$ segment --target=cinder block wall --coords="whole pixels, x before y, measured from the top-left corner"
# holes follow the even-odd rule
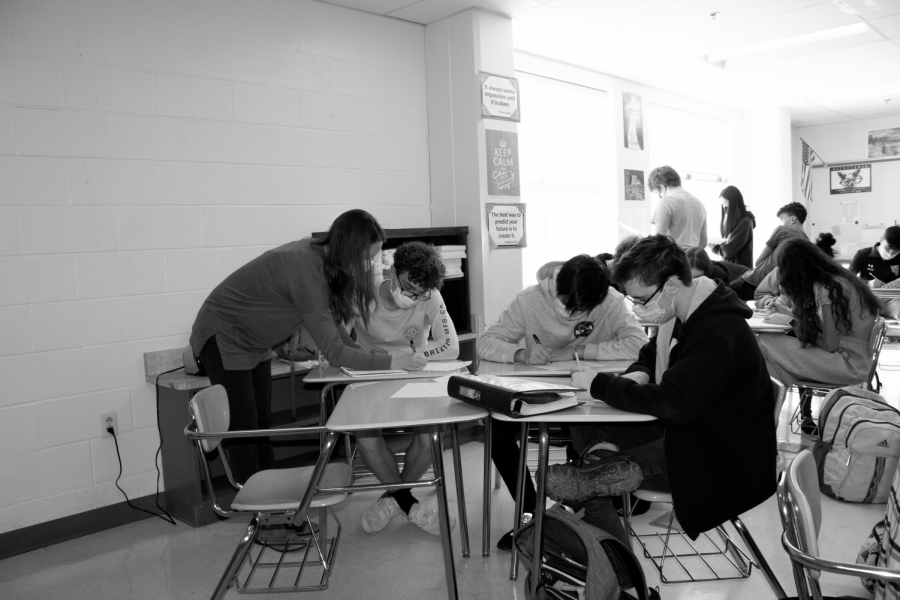
[[[6,0],[0,4],[0,482],[0,533],[122,501],[113,484],[118,468],[112,438],[100,438],[100,412],[117,411],[124,472],[121,485],[131,497],[153,493],[156,483],[153,459],[157,444],[154,387],[143,382],[142,353],[184,345],[197,310],[210,289],[231,271],[273,246],[326,229],[336,215],[354,206],[371,210],[387,228],[430,226],[424,43],[423,27],[306,0]]]

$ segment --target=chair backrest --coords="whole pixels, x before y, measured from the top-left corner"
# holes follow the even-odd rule
[[[774,377],[770,377],[773,385],[775,400],[775,407],[774,416],[776,428],[778,423],[780,415],[786,395],[786,389],[783,383]]]
[[[821,527],[822,516],[821,507],[821,496],[816,465],[812,454],[807,450],[803,450],[794,459],[789,466],[786,476],[786,483],[791,505],[791,509],[797,528],[796,532],[797,544],[802,551],[814,556],[818,556],[817,538]],[[820,570],[807,569],[808,575],[813,579],[819,579]]]
[[[887,326],[885,318],[878,316],[875,321],[870,339],[869,351],[872,357],[872,362],[867,380],[868,389],[873,389],[873,379],[874,379],[883,344],[886,336]]]
[[[204,389],[194,395],[189,404],[191,413],[197,425],[198,432],[205,433],[227,432],[230,424],[230,415],[227,394],[223,385],[215,385]],[[205,439],[200,442],[204,451],[208,453],[216,449],[221,444],[221,439]]]

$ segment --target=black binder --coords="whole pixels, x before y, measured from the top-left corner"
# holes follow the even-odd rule
[[[484,375],[458,374],[450,377],[448,384],[448,396],[488,410],[517,418],[561,410],[578,405],[578,400],[574,397],[574,393],[585,389],[567,385],[550,383],[530,379]]]

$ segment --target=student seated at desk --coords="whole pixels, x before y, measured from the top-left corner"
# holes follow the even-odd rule
[[[414,355],[415,366],[423,368],[428,360],[450,360],[458,357],[459,349],[456,331],[440,293],[445,270],[439,254],[434,247],[414,240],[396,248],[390,278],[380,284],[376,301],[367,319],[357,318],[354,325],[359,346],[373,354]],[[423,476],[433,461],[427,428],[414,428],[413,438],[406,450],[402,474],[395,456],[379,430],[360,431],[355,433],[359,449],[366,463],[381,483],[416,482]],[[394,517],[400,516],[431,534],[440,535],[438,513],[432,508],[417,501],[408,487],[383,495],[362,513],[361,519],[362,529],[368,533],[380,532]],[[456,526],[451,516],[451,530]],[[429,341],[429,331],[434,339]]]
[[[765,309],[774,308],[774,304],[777,302],[784,304],[787,300],[781,297],[781,291],[779,283],[779,270],[777,265],[760,283],[754,293],[754,299],[756,307]],[[835,258],[835,253],[833,247],[837,241],[831,233],[823,232],[817,238],[815,244],[828,258]]]
[[[631,311],[626,307],[621,294],[610,287],[608,270],[596,260],[586,255],[579,255],[563,263],[551,262],[540,268],[537,275],[539,284],[524,289],[501,315],[498,323],[490,327],[478,342],[479,359],[498,362],[540,365],[552,362],[573,360],[576,352],[580,359],[615,360],[634,359],[647,338]],[[515,437],[520,428],[518,424],[493,421],[492,458],[510,493],[514,493],[517,478],[518,450]],[[535,489],[529,473],[525,486],[524,511],[532,514],[535,507]],[[511,546],[511,531],[498,542],[498,549],[509,550]]]
[[[801,240],[793,240],[786,243],[778,262],[780,285],[783,300],[771,304],[775,311],[793,318],[793,335],[759,333],[758,341],[770,373],[788,388],[796,381],[803,379],[834,385],[848,385],[860,383],[868,376],[872,360],[869,343],[873,326],[880,309],[878,300],[866,285],[814,246]],[[801,429],[810,434],[817,433],[810,411],[808,394],[801,399]]]
[[[706,251],[702,248],[695,247],[687,249],[686,254],[690,264],[692,276],[696,278],[702,276],[715,280],[717,279],[723,281],[726,285],[750,269],[738,263],[722,261],[712,261]]]
[[[809,238],[803,229],[803,224],[807,216],[806,208],[798,202],[793,202],[780,208],[776,215],[782,223],[773,232],[756,261],[754,268],[744,273],[730,283],[730,287],[735,291],[742,300],[752,300],[755,289],[759,284],[774,268],[786,242],[795,239],[800,239],[808,242]]]
[[[857,275],[873,289],[882,288],[888,289],[900,288],[900,226],[891,226],[886,229],[880,242],[871,247],[860,249],[853,257],[849,269],[853,273]],[[891,299],[881,299],[883,311],[883,316],[895,319],[900,319],[900,297]]]
[[[617,265],[614,275],[633,300],[635,312],[642,321],[660,324],[659,333],[642,348],[638,360],[621,376],[586,371],[573,373],[573,385],[588,388],[592,396],[622,410],[656,416],[658,421],[646,424],[615,424],[570,427],[575,448],[581,454],[583,463],[550,466],[547,491],[552,499],[585,504],[586,520],[625,537],[608,496],[625,493],[638,487],[642,470],[643,488],[672,493],[676,518],[692,538],[758,505],[776,491],[774,464],[777,455],[773,415],[774,403],[772,385],[761,353],[747,321],[752,312],[728,287],[702,276],[693,280],[685,252],[669,237],[657,235],[642,239]]]

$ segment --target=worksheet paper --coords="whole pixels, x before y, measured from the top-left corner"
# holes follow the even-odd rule
[[[554,362],[546,365],[534,365],[538,368],[551,371],[569,371],[573,368],[578,368],[579,364],[574,360],[569,360],[565,361]],[[583,360],[579,363],[582,368],[599,368],[603,366],[602,364]]]
[[[448,396],[447,383],[421,382],[407,383],[390,397],[393,398],[416,398],[439,397],[444,397]]]
[[[471,361],[443,361],[439,362],[429,362],[423,370],[431,372],[438,372],[457,371],[471,364]]]

